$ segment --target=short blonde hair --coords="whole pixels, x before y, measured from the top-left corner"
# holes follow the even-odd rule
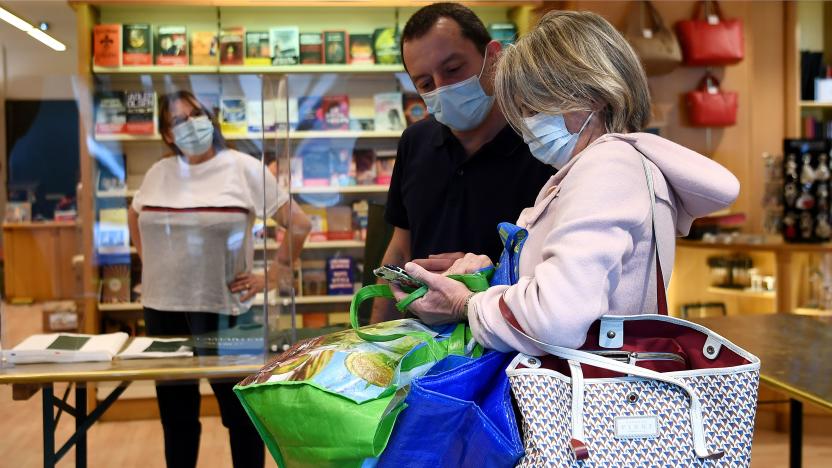
[[[602,106],[599,117],[603,117],[606,131],[612,133],[626,133],[643,130],[650,118],[650,97],[645,73],[636,54],[623,36],[604,18],[592,12],[552,11],[543,16],[536,27],[502,52],[495,75],[495,93],[497,101],[510,125],[520,132],[528,131],[522,118],[536,113],[559,114],[576,111],[590,111]]]

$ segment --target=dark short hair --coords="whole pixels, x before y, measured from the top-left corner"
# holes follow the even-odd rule
[[[215,114],[210,110],[191,92],[187,90],[179,90],[159,96],[159,110],[158,129],[161,136],[172,131],[171,121],[171,113],[170,109],[174,101],[183,100],[189,102],[192,106],[201,110],[211,121],[214,127],[213,142],[213,147],[217,151],[227,148],[227,144],[222,134],[221,129]],[[181,150],[173,143],[169,143],[163,139],[166,145],[175,153],[179,155],[183,154]]]
[[[459,26],[463,37],[469,40],[476,46],[480,53],[484,55],[487,44],[491,41],[491,37],[486,27],[477,15],[469,8],[461,4],[449,2],[440,2],[425,6],[416,11],[408,20],[402,32],[400,46],[400,50],[403,56],[403,46],[404,42],[424,36],[437,22],[441,18],[449,18],[455,21]]]

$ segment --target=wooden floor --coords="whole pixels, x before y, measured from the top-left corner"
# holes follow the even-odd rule
[[[163,441],[159,421],[106,422],[94,425],[88,436],[88,466],[92,468],[106,467],[133,468],[164,468]],[[12,401],[10,386],[0,386],[0,468],[25,468],[42,466],[41,400],[39,394],[26,401]],[[232,466],[227,434],[218,417],[207,417],[202,420],[203,427],[198,466],[202,468]],[[752,452],[752,468],[773,468],[786,467],[788,463],[788,434],[757,427]],[[38,307],[6,307],[6,323],[9,334],[3,337],[14,344],[26,336],[40,331],[40,311]],[[830,466],[832,458],[832,432],[823,435],[807,434],[804,446],[804,467]],[[73,427],[72,419],[65,416],[61,418],[55,443],[60,446],[69,436]],[[57,466],[62,467],[74,467],[74,449]],[[267,467],[276,467],[275,463],[267,455]],[[61,394],[65,386],[60,385],[56,387],[56,394]]]

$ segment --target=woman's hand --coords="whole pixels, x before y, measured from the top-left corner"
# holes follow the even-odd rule
[[[247,301],[253,297],[259,292],[263,292],[265,285],[265,279],[263,275],[259,275],[248,272],[244,272],[238,274],[229,286],[230,291],[233,293],[243,293],[240,297],[240,301],[243,302]]]
[[[464,285],[460,282],[439,274],[430,272],[412,262],[406,264],[404,268],[412,277],[427,285],[429,289],[425,295],[411,304],[408,309],[428,325],[435,325],[460,322],[465,319],[464,308],[466,301],[473,293]],[[397,301],[404,299],[408,294],[399,289],[395,284],[391,282],[390,287]]]
[[[493,267],[493,264],[489,257],[485,255],[476,255],[471,253],[467,253],[463,257],[456,260],[451,267],[447,269],[444,274],[446,275],[457,274],[467,274],[474,273],[484,268]]]

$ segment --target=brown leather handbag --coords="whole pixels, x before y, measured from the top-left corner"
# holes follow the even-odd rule
[[[651,76],[667,74],[679,66],[682,60],[682,53],[675,34],[672,30],[665,25],[661,16],[651,1],[640,1],[634,3],[630,12],[625,32],[625,36],[640,58],[647,74]]]

